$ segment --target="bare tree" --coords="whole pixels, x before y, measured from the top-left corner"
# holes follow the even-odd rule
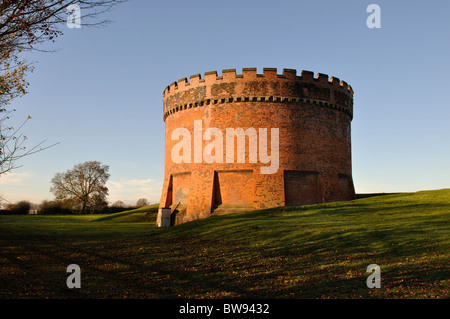
[[[0,210],[2,210],[9,204],[11,204],[11,202],[10,202],[3,197],[3,194],[0,194]]]
[[[63,34],[62,27],[67,24],[73,10],[78,9],[80,14],[81,24],[85,26],[97,26],[107,24],[109,20],[98,20],[100,16],[125,0],[3,0],[0,3],[0,112],[7,115],[0,117],[0,132],[1,136],[0,153],[0,175],[17,167],[14,163],[19,159],[52,146],[42,147],[43,142],[27,150],[24,145],[26,137],[19,133],[24,123],[16,130],[7,126],[7,121],[10,117],[12,110],[7,110],[7,106],[14,99],[25,95],[29,84],[25,79],[26,74],[34,69],[29,62],[20,55],[25,51],[39,50],[38,45],[50,41],[54,41],[56,37]]]
[[[141,198],[137,201],[136,206],[137,207],[141,207],[149,205],[149,203],[147,199],[145,198]]]
[[[16,215],[24,215],[28,214],[32,206],[32,205],[29,201],[23,200],[13,204],[12,203],[7,206],[7,209],[12,213]]]
[[[110,206],[114,207],[125,208],[126,206],[126,205],[123,201],[119,200],[115,202]]]
[[[0,118],[0,175],[22,166],[17,165],[17,161],[22,158],[44,150],[56,145],[57,143],[47,146],[43,146],[45,140],[28,149],[24,144],[27,138],[21,131],[24,126],[31,118],[30,116],[16,129],[6,125],[6,120],[8,120],[12,111],[8,112],[4,111],[6,114]],[[2,111],[4,109],[0,109],[0,114]]]
[[[88,210],[92,210],[100,202],[105,202],[108,193],[108,189],[105,185],[110,176],[108,172],[110,166],[104,165],[97,161],[88,161],[74,166],[74,168],[69,170],[64,173],[57,173],[51,181],[52,185],[50,190],[55,196],[57,200],[65,200],[70,199],[80,204],[82,213],[86,213]]]
[[[107,24],[110,20],[98,20],[98,17],[126,0],[20,0],[3,0],[0,4],[0,101],[2,106],[8,104],[11,99],[25,94],[28,83],[24,79],[25,73],[31,70],[29,63],[20,56],[22,51],[38,50],[38,45],[50,41],[54,41],[56,37],[63,34],[62,27],[68,24],[71,10],[79,9],[81,24],[85,26],[97,26]]]
[[[11,52],[15,50],[25,50],[34,49],[37,44],[49,41],[53,41],[56,37],[62,34],[61,27],[68,22],[69,14],[75,8],[79,8],[83,26],[96,26],[108,23],[110,20],[105,20],[97,21],[98,17],[126,0],[23,0],[19,1],[15,0],[3,0],[0,4],[0,49]]]

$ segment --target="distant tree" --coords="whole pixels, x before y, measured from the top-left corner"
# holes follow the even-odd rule
[[[119,200],[115,202],[110,206],[115,207],[125,208],[126,206],[126,205],[123,201]]]
[[[136,207],[141,207],[149,205],[149,203],[147,199],[146,198],[142,198],[138,200],[136,204]]]
[[[0,194],[0,210],[6,209],[7,206],[10,202],[6,200],[3,196],[3,194]]]
[[[72,207],[67,203],[63,201],[50,201],[44,200],[40,205],[38,210],[39,214],[46,215],[68,214],[72,214]]]
[[[20,201],[18,202],[13,204],[9,204],[7,207],[7,208],[12,214],[19,215],[24,215],[28,214],[31,208],[31,203],[28,201]]]
[[[99,213],[104,211],[108,206],[108,201],[107,201],[105,196],[101,196],[97,194],[95,194],[92,198],[92,204],[90,208],[92,213]]]
[[[86,213],[89,209],[92,213],[99,201],[105,201],[108,194],[108,189],[105,185],[110,176],[108,172],[110,166],[104,165],[97,161],[88,161],[74,166],[74,168],[62,173],[57,173],[51,181],[52,185],[50,190],[55,196],[57,200],[72,200],[76,206],[78,203],[81,207],[81,212]]]

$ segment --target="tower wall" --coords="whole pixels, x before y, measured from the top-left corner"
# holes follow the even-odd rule
[[[244,68],[241,74],[236,74],[236,70],[223,70],[220,77],[215,71],[206,73],[202,79],[199,74],[172,83],[163,91],[163,116],[165,123],[165,178],[161,197],[160,208],[172,207],[174,225],[210,216],[218,205],[242,206],[257,209],[289,205],[309,204],[354,199],[351,164],[351,134],[350,125],[353,114],[353,90],[347,83],[335,77],[304,71],[299,76],[294,69],[284,69],[281,75],[274,68],[264,68],[262,74],[257,74],[256,68]],[[234,145],[234,159],[232,163],[227,162],[226,128],[255,129],[259,141],[254,144],[246,137],[244,162],[238,162],[238,146],[236,138]],[[279,161],[278,170],[272,174],[262,174],[261,168],[270,165],[261,161],[260,128],[267,129],[268,154],[275,139],[271,132],[271,128],[277,128],[279,136]],[[187,129],[191,138],[191,157],[187,162],[175,163],[172,157],[172,152],[182,139],[172,139],[172,133],[178,128]],[[207,140],[203,135],[208,128],[218,129],[223,134],[221,160],[210,163],[204,157],[205,149],[217,136]],[[200,148],[202,154],[200,164],[196,153]],[[251,154],[258,154],[256,162],[252,162]]]

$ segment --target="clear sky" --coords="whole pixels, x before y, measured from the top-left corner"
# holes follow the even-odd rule
[[[34,73],[29,76],[29,94],[13,102],[12,106],[17,109],[12,124],[21,122],[30,114],[32,118],[23,131],[29,138],[28,147],[47,139],[47,144],[60,143],[53,148],[21,160],[22,167],[11,174],[0,177],[0,193],[9,201],[28,200],[37,203],[54,197],[49,190],[52,176],[84,161],[97,160],[110,166],[109,201],[121,200],[130,204],[143,197],[153,203],[159,201],[164,171],[164,124],[162,116],[162,92],[169,83],[197,73],[234,68],[240,73],[243,67],[258,67],[258,74],[264,67],[289,68],[324,73],[347,81],[354,89],[354,117],[352,123],[352,156],[354,184],[357,192],[406,192],[450,187],[450,73],[450,0],[420,1],[281,0],[169,1],[129,0],[105,16],[114,22],[106,27],[73,29],[63,28],[64,35],[53,44],[45,47],[56,52],[28,54],[28,60],[36,61]],[[381,29],[368,29],[366,7],[373,2],[381,7]]]

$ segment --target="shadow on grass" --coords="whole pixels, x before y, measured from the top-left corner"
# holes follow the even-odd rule
[[[139,208],[135,209],[112,214],[95,219],[91,220],[91,222],[114,221],[119,218],[136,214],[143,214],[145,213],[156,214],[158,211],[159,204],[154,204],[156,205],[152,205]]]
[[[390,195],[407,194],[405,193],[362,193],[360,194],[356,194],[356,199],[368,198],[370,197],[383,196]]]
[[[144,224],[119,222],[121,217],[109,220],[117,223],[89,223],[78,218],[76,223],[69,220],[52,218],[9,218],[0,224],[0,264],[0,297],[122,298],[126,297],[145,298],[221,298],[225,297],[292,298],[400,297],[428,290],[439,296],[446,296],[446,291],[438,292],[448,280],[448,239],[445,235],[449,228],[450,193],[438,192],[436,198],[426,195],[384,197],[329,204],[271,209],[213,217],[163,229]],[[382,290],[370,290],[365,286],[366,268],[371,262],[382,266]],[[73,262],[82,268],[82,289],[78,291],[66,289],[66,267]]]

